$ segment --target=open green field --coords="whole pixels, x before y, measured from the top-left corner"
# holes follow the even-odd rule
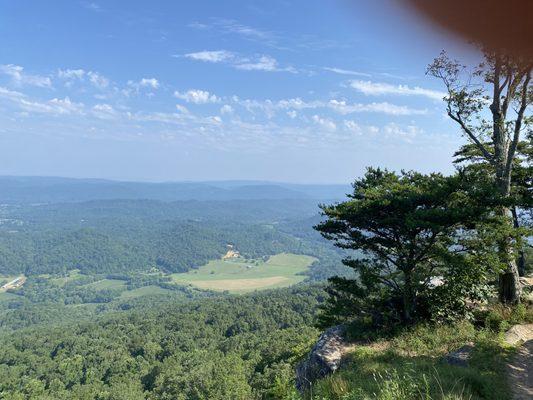
[[[140,297],[147,295],[164,295],[172,293],[172,291],[167,289],[162,288],[154,285],[149,285],[151,286],[146,286],[130,290],[125,291],[121,293],[120,299],[130,299]]]
[[[91,288],[96,290],[113,289],[119,289],[126,290],[126,284],[125,282],[121,280],[111,279],[103,279],[83,286],[86,287]]]
[[[236,293],[242,293],[260,289],[266,289],[290,286],[304,280],[306,276],[297,274],[305,271],[317,259],[311,256],[282,253],[271,257],[265,262],[261,260],[245,260],[241,258],[222,260],[214,260],[199,268],[185,273],[176,273],[171,275],[175,283],[190,284],[199,288],[220,291],[228,291]]]
[[[0,291],[0,302],[7,301],[11,300],[20,299],[20,296],[18,296],[15,294],[3,291]]]
[[[40,275],[41,277],[46,278],[50,278],[51,281],[58,284],[63,285],[71,281],[73,281],[83,276],[78,269],[73,269],[75,270],[70,270],[65,276],[61,277],[52,278],[48,275],[46,274]]]

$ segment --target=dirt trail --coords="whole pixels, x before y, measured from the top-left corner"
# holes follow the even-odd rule
[[[533,399],[533,324],[512,327],[515,331],[506,333],[506,340],[512,344],[524,343],[518,349],[517,353],[513,357],[511,361],[507,364],[507,370],[513,398],[513,400],[529,400]]]

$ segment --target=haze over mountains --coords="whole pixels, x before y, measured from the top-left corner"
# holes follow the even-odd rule
[[[255,181],[185,182],[156,183],[116,181],[99,179],[79,179],[55,177],[25,177],[4,176],[0,178],[0,203],[44,203],[75,202],[110,199],[145,199],[165,201],[190,200],[208,200],[212,201],[245,200],[306,199],[313,200],[331,200],[342,199],[351,190],[350,185],[304,184],[297,184]]]

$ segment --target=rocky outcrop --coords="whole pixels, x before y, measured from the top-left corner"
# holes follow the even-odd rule
[[[511,345],[518,345],[526,342],[533,339],[533,324],[523,324],[521,325],[516,325],[511,328],[506,332],[504,336],[505,342]]]
[[[448,354],[444,358],[445,362],[451,365],[464,367],[468,367],[468,362],[471,356],[471,354],[474,348],[474,343],[468,343],[457,350]]]
[[[296,369],[296,387],[301,392],[307,391],[315,381],[328,375],[336,371],[340,366],[342,357],[351,346],[345,341],[345,328],[340,325],[328,329],[322,334],[304,361],[299,364]]]
[[[527,302],[531,304],[533,304],[533,276],[527,276],[523,277],[520,277],[519,280],[522,287],[522,293],[523,299]]]

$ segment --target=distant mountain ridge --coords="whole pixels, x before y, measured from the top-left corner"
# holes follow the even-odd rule
[[[234,200],[267,200],[298,199],[335,200],[344,198],[346,193],[350,192],[350,185],[326,184],[299,184],[253,181],[172,182],[166,183],[130,182],[99,179],[83,179],[51,177],[0,176],[0,203],[58,203],[113,199],[145,199],[165,201],[190,200],[215,200],[219,201]]]

